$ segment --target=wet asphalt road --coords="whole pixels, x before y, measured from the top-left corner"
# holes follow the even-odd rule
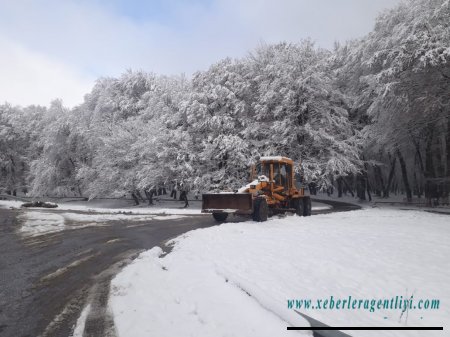
[[[109,280],[128,260],[142,251],[159,245],[163,247],[165,241],[192,229],[208,227],[216,224],[211,217],[199,216],[173,220],[137,222],[114,221],[103,227],[90,227],[28,238],[19,236],[16,231],[20,226],[16,217],[18,211],[0,209],[0,337],[70,336],[80,312],[88,299],[97,310],[88,320],[85,330],[85,336],[114,336],[112,322],[105,311],[109,290]]]
[[[171,220],[153,220],[142,222],[111,221],[105,227],[90,227],[31,237],[20,236],[16,230],[21,227],[17,217],[19,210],[0,209],[0,337],[71,336],[78,317],[86,303],[91,303],[91,312],[87,319],[83,337],[115,336],[114,322],[107,311],[110,280],[119,270],[141,252],[156,246],[164,247],[166,241],[190,230],[209,227],[218,224],[209,216],[192,216]],[[343,203],[325,201],[333,204],[335,210],[325,210],[313,212],[313,214],[353,210],[359,207]],[[238,217],[230,221],[240,221]]]

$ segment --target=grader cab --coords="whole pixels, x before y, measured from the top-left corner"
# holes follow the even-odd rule
[[[203,194],[202,213],[211,213],[216,220],[222,222],[226,220],[229,214],[245,215],[252,216],[253,220],[261,222],[267,220],[268,216],[278,213],[293,212],[300,216],[307,216],[311,215],[311,202],[310,197],[305,195],[303,187],[296,187],[294,168],[294,162],[290,159],[285,157],[277,156],[275,157],[262,157],[257,166],[252,168],[252,182],[235,192],[226,192],[207,194]]]

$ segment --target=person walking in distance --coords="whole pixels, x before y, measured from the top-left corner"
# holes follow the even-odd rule
[[[175,181],[172,186],[172,189],[170,197],[176,200],[177,198],[177,182]]]
[[[180,199],[184,201],[185,203],[184,208],[190,207],[189,206],[189,201],[188,203],[187,193],[185,189],[184,188],[181,192],[180,197]]]

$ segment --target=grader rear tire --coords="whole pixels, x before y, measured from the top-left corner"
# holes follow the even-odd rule
[[[299,216],[303,216],[304,214],[304,204],[302,199],[297,198],[292,201],[292,205],[295,210],[295,213]]]
[[[311,212],[312,208],[311,204],[311,200],[309,196],[303,198],[303,216],[311,216]]]
[[[263,198],[259,198],[255,200],[254,209],[254,211],[252,216],[254,221],[261,222],[267,221],[269,209],[266,200]]]

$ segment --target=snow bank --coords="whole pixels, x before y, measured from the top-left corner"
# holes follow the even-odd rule
[[[11,208],[16,209],[21,207],[21,205],[25,202],[20,201],[10,200],[0,200],[0,208]]]
[[[164,216],[152,215],[114,214],[100,214],[78,213],[42,211],[38,210],[34,211],[25,210],[23,213],[19,214],[18,218],[21,222],[20,233],[27,236],[30,236],[53,233],[69,229],[78,229],[86,227],[99,226],[103,226],[110,221],[140,221],[163,220],[171,220],[183,218],[185,216],[179,215],[170,215]]]
[[[65,229],[64,217],[59,214],[35,211],[30,211],[19,215],[19,219],[22,220],[22,225],[20,228],[20,232],[25,235],[35,235],[47,233],[57,232]]]
[[[124,213],[131,213],[135,215],[197,215],[201,214],[200,208],[179,208],[159,207],[155,206],[141,207],[115,208],[104,208],[90,207],[90,205],[86,203],[85,205],[81,205],[59,204],[58,210],[86,211],[96,213],[107,213],[111,214]]]
[[[284,219],[272,219],[265,223],[227,223],[217,227],[192,231],[174,240],[174,250],[162,258],[160,249],[156,248],[142,255],[112,280],[110,303],[120,337],[133,336],[282,336],[295,334],[286,330],[286,326],[308,324],[287,306],[287,299],[347,298],[350,294],[353,298],[366,299],[413,295],[417,298],[440,299],[440,310],[412,311],[402,315],[400,310],[378,310],[371,312],[364,310],[305,310],[305,314],[332,326],[356,325],[361,326],[443,326],[448,328],[450,321],[450,267],[448,259],[450,255],[450,229],[448,216],[415,211],[366,209],[359,211],[321,215],[305,218],[290,216]],[[349,331],[351,336],[424,336],[421,331]],[[442,331],[427,331],[426,336],[442,336]]]
[[[179,215],[157,216],[153,215],[125,214],[118,213],[114,214],[99,214],[77,213],[62,213],[61,215],[67,220],[77,222],[99,222],[116,221],[120,220],[125,221],[139,221],[153,220],[155,219],[160,220],[164,220],[183,218],[183,216]]]
[[[97,206],[103,203],[89,202],[84,201],[82,202],[76,202],[58,203],[58,208],[55,210],[88,212],[97,213],[106,213],[110,214],[125,213],[130,213],[137,215],[197,215],[201,214],[200,203],[196,202],[196,204],[188,208],[183,208],[184,202],[161,202],[161,205],[150,206],[144,205],[123,207],[124,201],[118,199],[116,203],[107,202],[108,207]],[[24,202],[8,200],[0,200],[0,207],[20,209]],[[167,203],[173,203],[169,205],[174,207],[169,207]],[[42,208],[33,208],[37,210]],[[95,205],[98,207],[93,207]]]

